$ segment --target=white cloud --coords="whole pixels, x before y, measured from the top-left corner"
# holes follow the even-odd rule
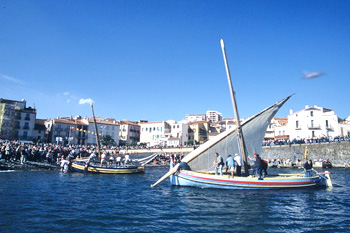
[[[79,104],[86,104],[89,103],[87,104],[93,103],[93,100],[90,98],[86,99],[81,99],[79,100]]]
[[[0,79],[3,79],[14,83],[21,84],[21,85],[25,84],[24,81],[21,80],[13,77],[7,76],[9,75],[0,74]]]
[[[63,93],[64,96],[68,96],[70,94],[68,91],[66,92]]]
[[[71,101],[71,99],[69,99],[68,98],[67,103],[70,103]]]

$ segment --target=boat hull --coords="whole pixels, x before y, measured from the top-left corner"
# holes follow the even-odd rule
[[[145,169],[145,167],[143,166],[139,166],[119,167],[103,167],[94,165],[90,165],[88,168],[87,172],[90,173],[110,174],[124,174],[143,173]],[[80,172],[84,172],[85,166],[83,163],[74,163],[73,161],[72,166],[73,171]]]
[[[327,177],[319,175],[311,177],[295,176],[285,176],[279,175],[266,178],[259,180],[255,177],[239,177],[229,178],[228,175],[221,176],[201,173],[191,171],[181,170],[181,171],[169,177],[172,185],[179,186],[190,186],[204,188],[210,188],[233,189],[269,189],[292,188],[298,188],[327,186]]]

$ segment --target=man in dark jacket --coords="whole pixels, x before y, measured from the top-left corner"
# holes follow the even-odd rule
[[[262,163],[260,156],[256,153],[254,153],[254,168],[252,172],[252,177],[255,173],[256,172],[259,176],[258,180],[259,179],[260,180],[264,179],[262,177],[262,172],[263,164],[262,166],[263,161]],[[250,157],[249,158],[250,160]]]
[[[310,177],[312,176],[312,172],[314,169],[313,170],[312,160],[307,160],[309,161],[306,161],[304,165],[305,177]]]

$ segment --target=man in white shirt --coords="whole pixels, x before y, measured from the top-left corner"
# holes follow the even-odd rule
[[[236,152],[234,159],[236,163],[236,172],[237,176],[241,176],[241,174],[242,160],[241,156],[239,156]]]

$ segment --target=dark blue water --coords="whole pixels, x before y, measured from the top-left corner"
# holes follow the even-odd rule
[[[147,168],[146,174],[126,175],[85,175],[77,173],[61,173],[57,171],[26,171],[0,172],[0,232],[154,232],[332,232],[350,232],[350,169],[333,169],[331,175],[332,179],[338,186],[326,189],[262,190],[225,190],[178,187],[171,187],[167,180],[154,188],[150,188],[151,184],[158,180],[168,169],[159,167]],[[287,172],[288,170],[270,169],[270,173]]]

